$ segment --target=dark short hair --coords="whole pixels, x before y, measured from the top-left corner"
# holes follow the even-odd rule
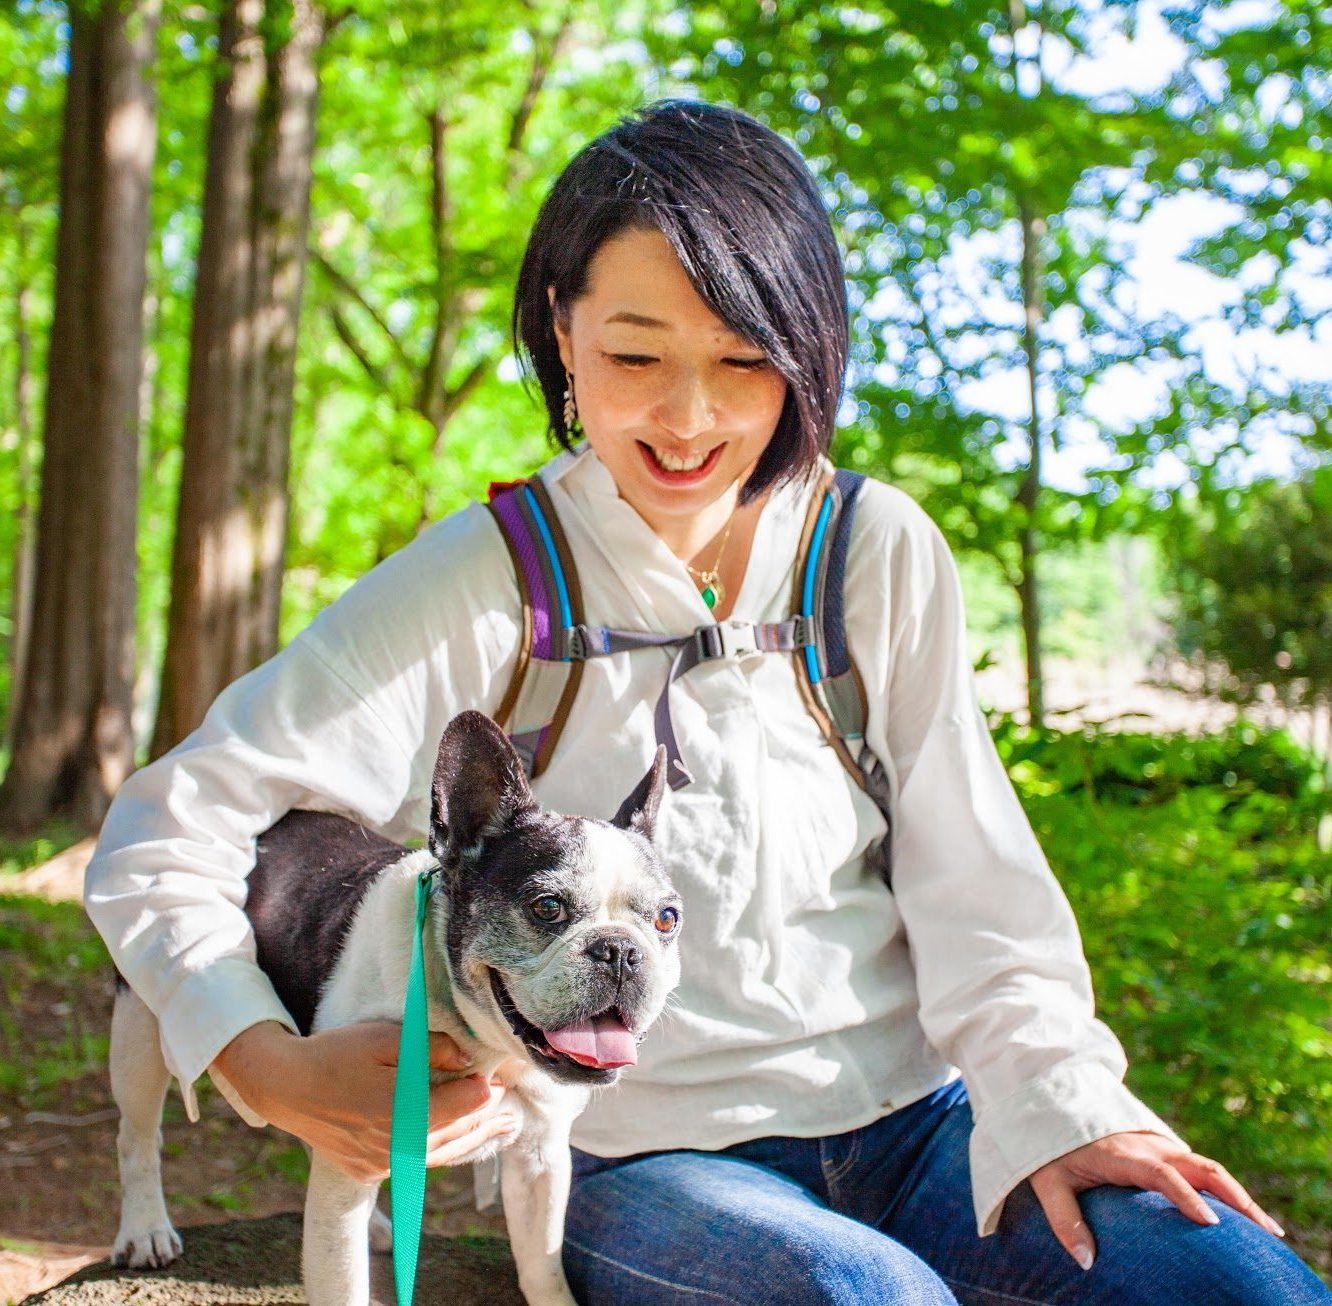
[[[831,442],[846,369],[849,335],[845,277],[840,252],[817,186],[798,152],[773,130],[733,107],[672,98],[643,107],[585,146],[564,169],[544,202],[527,245],[517,283],[511,329],[514,350],[527,377],[534,371],[548,410],[551,434],[567,449],[572,442],[563,420],[564,369],[560,360],[547,286],[555,287],[555,311],[563,314],[586,289],[588,265],[604,242],[627,229],[659,230],[670,242],[694,288],[720,320],[764,352],[789,385],[774,436],[741,494],[745,502],[774,484],[809,471]]]

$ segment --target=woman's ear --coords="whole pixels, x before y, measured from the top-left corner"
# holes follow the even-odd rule
[[[555,286],[548,284],[547,293],[552,315],[552,322],[562,364],[566,372],[572,374],[574,370],[572,345],[567,325],[567,312],[556,305]]]

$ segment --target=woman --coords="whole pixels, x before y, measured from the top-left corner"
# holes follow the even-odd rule
[[[670,689],[671,719],[693,781],[666,804],[660,844],[688,909],[678,1010],[654,1031],[637,1070],[579,1121],[565,1263],[584,1301],[893,1302],[1328,1302],[1332,1297],[1276,1239],[1277,1227],[1219,1165],[1195,1155],[1124,1087],[1120,1045],[1095,1016],[1074,923],[1001,768],[972,699],[956,570],[937,530],[904,495],[872,481],[862,494],[846,570],[848,640],[870,704],[866,737],[892,788],[892,890],[877,872],[885,817],[848,777],[799,699],[789,657],[731,658],[697,667]],[[520,276],[513,324],[565,451],[541,472],[571,543],[590,617],[607,626],[675,634],[733,615],[757,622],[785,618],[797,538],[834,425],[848,349],[845,288],[838,250],[814,183],[791,147],[745,114],[694,102],[663,102],[592,142],[558,179],[535,226]],[[400,839],[421,831],[434,747],[445,722],[463,706],[496,711],[519,651],[520,607],[507,551],[488,514],[474,506],[437,525],[358,584],[275,659],[225,692],[190,741],[129,781],[113,807],[89,877],[88,905],[123,972],[158,1015],[169,1066],[187,1084],[211,1065],[255,1111],[370,1178],[385,1172],[395,1030],[375,1025],[300,1038],[257,968],[242,908],[253,838],[294,805],[344,810]],[[535,793],[554,808],[607,816],[651,753],[666,658],[643,650],[588,663],[575,710]],[[433,1091],[431,1160],[443,1164],[505,1126],[490,1086],[465,1079]],[[454,1065],[454,1050],[438,1040],[438,1065]]]

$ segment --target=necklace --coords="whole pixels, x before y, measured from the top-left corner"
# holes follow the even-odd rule
[[[733,512],[726,525],[718,552],[711,568],[700,570],[685,562],[686,569],[699,587],[702,599],[709,610],[714,609],[717,604],[723,602],[725,597],[725,589],[720,579],[719,570],[729,539],[735,516]]]

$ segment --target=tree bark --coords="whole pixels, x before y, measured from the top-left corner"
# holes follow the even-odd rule
[[[54,310],[49,356],[32,622],[11,763],[0,793],[0,825],[26,831],[60,811],[91,829],[99,823],[114,791],[133,766],[132,706],[138,469],[137,413],[151,169],[156,146],[155,101],[150,75],[161,0],[104,0],[96,7],[71,3],[69,65],[61,151],[60,206]]]
[[[182,479],[173,554],[170,615],[152,753],[162,754],[197,726],[212,700],[230,682],[276,651],[288,508],[288,475],[297,329],[304,279],[318,85],[318,60],[325,29],[324,11],[310,0],[279,6],[288,24],[273,49],[264,42],[278,24],[265,0],[228,0],[221,22],[219,46],[222,62],[211,113],[185,421]]]
[[[1043,437],[1039,407],[1039,331],[1044,313],[1042,289],[1041,244],[1045,234],[1045,219],[1032,204],[1025,181],[1018,178],[1015,189],[1019,213],[1021,249],[1021,288],[1024,320],[1023,346],[1029,398],[1029,461],[1015,500],[1023,510],[1019,534],[1020,568],[1018,586],[1026,663],[1029,723],[1040,728],[1045,722],[1042,634],[1038,572],[1039,550],[1038,512],[1042,482],[1042,457]],[[1028,99],[1039,95],[1043,87],[1040,14],[1029,10],[1024,0],[1009,0],[1009,20],[1013,39],[1015,84],[1018,94]],[[1022,55],[1019,44],[1021,33],[1029,27],[1035,30],[1036,44],[1030,54]]]
[[[10,684],[5,725],[5,742],[12,748],[27,666],[27,653],[30,636],[36,560],[36,516],[34,512],[37,464],[33,425],[34,387],[35,380],[31,354],[31,288],[27,280],[27,240],[22,211],[15,213],[16,259],[19,280],[14,301],[14,330],[16,346],[16,367],[14,385],[15,430],[19,444],[16,549],[12,578],[9,657],[10,663]]]
[[[1019,536],[1021,574],[1018,586],[1026,662],[1029,721],[1033,726],[1044,726],[1045,719],[1040,596],[1038,577],[1039,540],[1037,518],[1042,480],[1042,432],[1038,404],[1039,382],[1039,327],[1042,315],[1039,258],[1039,244],[1045,224],[1022,199],[1020,205],[1024,323],[1023,337],[1030,407],[1028,465],[1016,499],[1024,511]]]

